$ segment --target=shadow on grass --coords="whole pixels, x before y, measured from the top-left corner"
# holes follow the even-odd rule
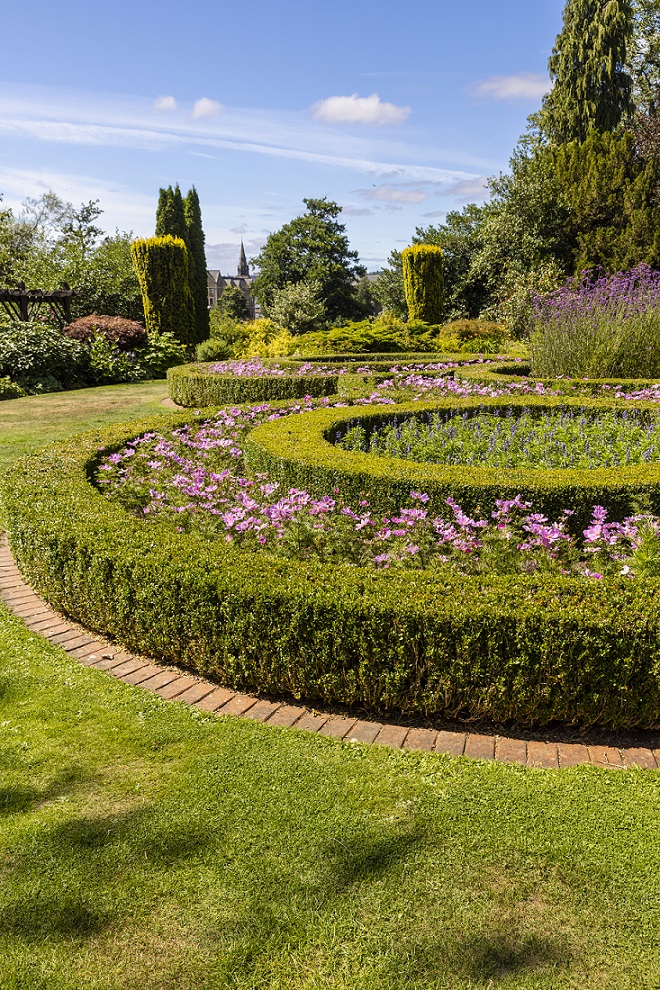
[[[58,823],[33,835],[28,847],[15,849],[0,890],[0,936],[9,935],[32,941],[48,938],[88,938],[126,917],[133,907],[123,892],[123,877],[133,870],[148,871],[154,865],[159,872],[181,860],[193,860],[198,853],[208,847],[208,830],[171,820],[159,814],[157,809],[142,808],[117,814],[94,817],[79,817]]]
[[[19,782],[0,786],[0,816],[9,814],[25,812],[38,809],[49,802],[72,793],[82,782],[88,782],[89,778],[73,768],[66,772],[58,774],[48,785],[41,787],[26,785]]]

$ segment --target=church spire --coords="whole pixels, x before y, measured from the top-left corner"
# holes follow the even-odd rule
[[[249,277],[250,273],[248,265],[244,248],[243,242],[241,239],[241,248],[238,269],[237,273],[239,277]]]

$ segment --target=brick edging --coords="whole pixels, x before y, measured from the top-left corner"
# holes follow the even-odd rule
[[[418,750],[551,769],[556,769],[588,763],[602,768],[625,769],[633,766],[653,770],[660,766],[660,750],[642,747],[590,745],[566,742],[538,741],[464,731],[451,731],[398,725],[320,712],[301,705],[272,701],[231,691],[203,678],[182,673],[178,668],[162,666],[147,658],[134,655],[82,629],[59,615],[23,581],[4,534],[0,542],[0,598],[13,614],[23,619],[28,629],[41,635],[84,665],[100,669],[125,682],[156,693],[163,699],[183,702],[204,712],[247,718],[269,725],[290,727],[350,742],[375,743],[398,749]]]

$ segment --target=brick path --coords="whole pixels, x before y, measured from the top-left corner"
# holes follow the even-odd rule
[[[129,653],[83,630],[61,617],[22,580],[5,537],[0,545],[0,598],[14,614],[21,617],[29,629],[40,634],[84,665],[100,669],[125,682],[154,692],[164,699],[182,702],[205,712],[251,719],[270,725],[292,727],[346,741],[379,744],[394,748],[432,752],[552,769],[590,763],[598,767],[624,769],[634,766],[653,770],[660,766],[660,749],[646,747],[587,745],[578,743],[528,740],[463,731],[450,731],[379,723],[358,718],[318,712],[301,705],[271,701],[238,693],[201,678]]]

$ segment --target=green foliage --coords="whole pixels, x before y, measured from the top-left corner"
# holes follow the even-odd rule
[[[336,394],[338,390],[338,375],[325,376],[292,374],[279,377],[265,377],[241,376],[231,373],[213,373],[213,365],[189,364],[170,369],[167,376],[170,398],[180,406],[200,408],[247,402],[273,402],[310,396],[317,397]],[[300,365],[295,362],[287,362],[293,372]]]
[[[630,0],[567,0],[564,10],[562,32],[558,35],[548,66],[554,84],[552,90],[544,97],[542,110],[538,116],[540,128],[553,144],[586,140],[590,131],[605,132],[614,130],[632,108],[632,82],[627,63],[634,30],[633,11]]]
[[[196,361],[200,363],[216,361],[223,361],[229,359],[232,355],[232,348],[225,339],[216,337],[212,337],[197,345],[195,351],[195,355]]]
[[[329,409],[258,426],[248,437],[246,456],[252,471],[265,471],[285,487],[297,487],[318,495],[337,489],[350,505],[367,496],[372,512],[392,513],[405,504],[412,489],[430,494],[429,508],[443,515],[447,498],[452,496],[467,513],[492,511],[498,499],[512,499],[519,495],[551,519],[559,518],[567,507],[575,511],[569,526],[576,535],[588,526],[594,504],[606,506],[613,519],[620,521],[632,514],[639,495],[646,494],[654,512],[660,510],[660,465],[649,464],[584,471],[573,469],[507,469],[415,463],[401,459],[346,452],[336,448],[328,439],[360,423],[368,434],[397,419],[452,410],[471,412],[483,408],[486,412],[500,410],[514,414],[526,408],[538,416],[560,409],[585,409],[590,415],[613,408],[607,400],[584,397],[528,397],[517,399],[456,399],[382,407],[362,407],[357,415],[355,409]],[[657,414],[657,408],[650,402],[628,405]],[[622,402],[616,409],[627,408]]]
[[[64,335],[56,328],[37,322],[27,323],[13,323],[0,328],[0,376],[9,378],[27,392],[58,391],[65,388],[74,388],[85,384],[90,374],[88,350],[83,344]]]
[[[186,246],[182,239],[166,236],[134,241],[132,247],[132,257],[142,292],[147,332],[155,336],[170,333],[185,347],[193,343],[195,330],[192,299],[188,281],[188,258]]]
[[[424,571],[386,573],[297,561],[293,563],[172,530],[163,524],[146,526],[103,498],[88,482],[100,451],[117,450],[138,433],[162,428],[162,418],[79,436],[17,464],[2,483],[11,546],[28,581],[58,609],[85,625],[121,639],[129,649],[210,674],[236,689],[368,707],[372,710],[465,715],[537,726],[557,722],[620,727],[657,726],[660,706],[660,597],[656,580],[593,582],[535,576],[445,579]],[[189,422],[190,415],[171,419],[174,426]]]
[[[379,273],[373,285],[373,290],[375,297],[383,310],[392,314],[402,320],[406,320],[408,315],[403,278],[401,251],[393,250],[388,258],[388,266]]]
[[[140,349],[137,355],[138,363],[142,378],[153,379],[161,379],[166,377],[167,369],[184,363],[186,359],[186,348],[178,341],[174,335],[168,332],[158,334],[152,333],[147,333],[147,341]]]
[[[429,245],[415,245],[405,249],[402,253],[403,279],[410,321],[437,324],[442,321],[444,308],[443,252],[440,247]]]
[[[411,352],[434,351],[438,349],[434,334],[438,332],[439,327],[431,327],[423,323],[405,322],[388,313],[374,319],[350,323],[325,331],[308,333],[295,338],[295,355],[308,356],[319,354],[341,354],[342,352],[351,354],[377,352]]]
[[[159,192],[159,199],[157,208],[155,236],[160,237],[171,236],[181,239],[187,244],[188,231],[186,222],[183,198],[178,183],[175,187],[161,188]]]
[[[193,299],[195,318],[195,329],[194,342],[200,343],[209,337],[208,291],[205,249],[205,238],[202,225],[202,217],[198,194],[194,186],[189,191],[184,202],[184,213],[186,229],[186,236],[185,240],[188,250],[189,272],[189,284]]]
[[[460,319],[450,322],[441,327],[438,339],[442,344],[441,349],[467,353],[495,353],[500,349],[506,338],[506,331],[502,324],[483,320]]]
[[[19,385],[6,376],[4,376],[0,378],[0,400],[13,399],[23,397],[28,393]]]
[[[326,324],[326,307],[323,297],[323,288],[320,282],[312,280],[295,283],[290,283],[274,291],[269,310],[269,316],[274,322],[294,335],[298,335],[323,329]]]
[[[244,321],[248,320],[250,315],[247,301],[243,292],[238,286],[230,285],[224,288],[220,297],[217,308],[218,313],[230,320]]]
[[[337,221],[342,208],[330,200],[308,198],[303,200],[307,208],[303,215],[295,218],[269,237],[255,261],[260,271],[254,283],[254,293],[267,315],[274,300],[275,292],[287,285],[308,281],[318,282],[321,286],[328,319],[350,318],[355,315],[356,303],[355,280],[367,272],[357,261],[357,252],[350,250],[344,225]]]

